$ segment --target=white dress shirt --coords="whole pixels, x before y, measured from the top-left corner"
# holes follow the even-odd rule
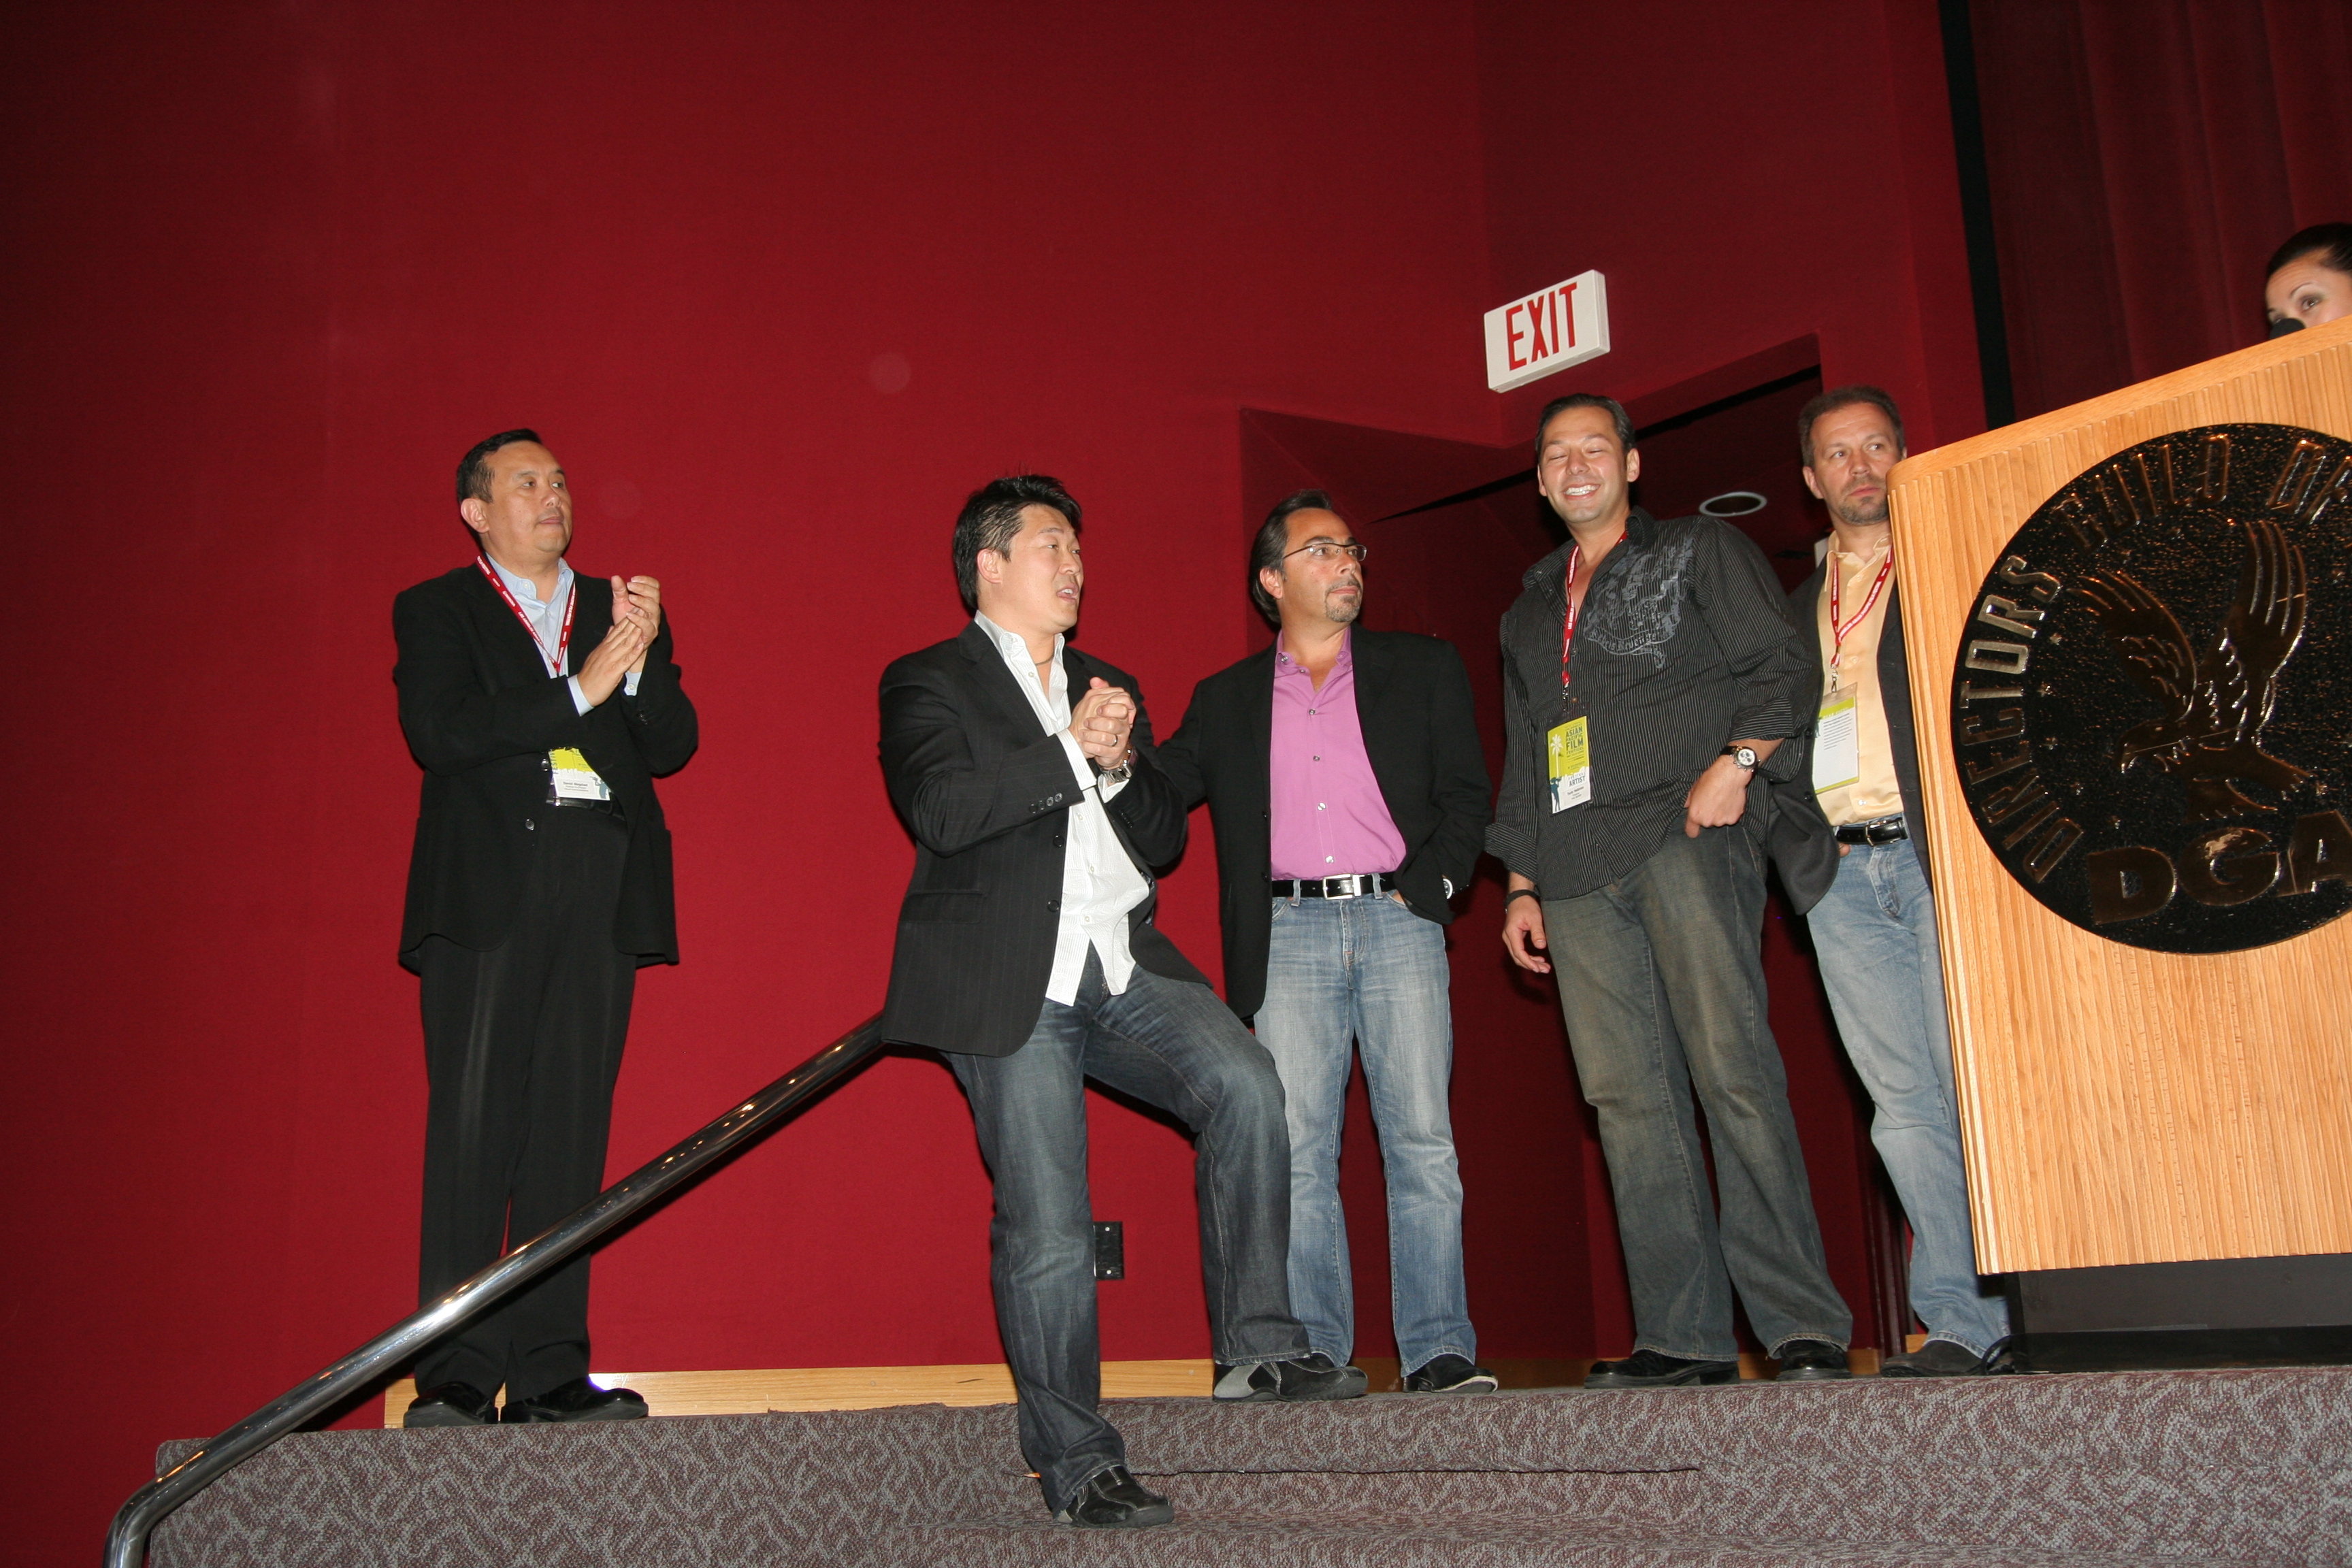
[[[1107,989],[1114,995],[1125,993],[1134,967],[1129,939],[1129,915],[1150,892],[1150,882],[1131,858],[1109,819],[1104,804],[1127,785],[1101,781],[1069,730],[1072,717],[1061,635],[1055,639],[1049,687],[1041,689],[1025,639],[997,626],[982,615],[974,621],[997,647],[1046,733],[1057,733],[1082,790],[1077,802],[1067,812],[1065,860],[1055,956],[1046,991],[1047,999],[1067,1005],[1075,1004],[1088,949],[1098,954]]]

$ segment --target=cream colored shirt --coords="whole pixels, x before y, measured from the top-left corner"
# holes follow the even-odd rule
[[[1024,638],[976,614],[974,622],[990,638],[1016,679],[1045,732],[1057,735],[1080,787],[1077,804],[1069,808],[1055,949],[1045,997],[1066,1006],[1075,1004],[1088,949],[1098,954],[1108,992],[1123,995],[1134,968],[1129,936],[1129,915],[1150,893],[1150,883],[1131,858],[1108,816],[1105,803],[1127,785],[1097,779],[1079,743],[1066,732],[1073,719],[1061,637],[1056,635],[1047,686],[1041,687]]]
[[[1832,826],[1862,823],[1906,811],[1896,778],[1891,741],[1878,676],[1877,655],[1888,604],[1898,574],[1890,574],[1886,588],[1864,619],[1838,644],[1832,626],[1830,581],[1839,583],[1838,609],[1852,617],[1866,599],[1889,546],[1885,544],[1865,557],[1830,549],[1824,562],[1825,582],[1818,599],[1817,632],[1824,672],[1824,703],[1851,694],[1856,700],[1858,774],[1853,784],[1819,792],[1818,799]]]

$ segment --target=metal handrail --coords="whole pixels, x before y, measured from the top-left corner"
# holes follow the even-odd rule
[[[108,1534],[106,1568],[141,1568],[149,1534],[163,1518],[227,1471],[338,1404],[467,1319],[546,1272],[671,1189],[751,1144],[829,1087],[865,1065],[882,1047],[877,1015],[553,1226],[461,1283],[446,1295],[215,1437],[134,1494],[117,1513]]]

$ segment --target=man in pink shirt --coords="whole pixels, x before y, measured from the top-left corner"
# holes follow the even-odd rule
[[[1455,649],[1436,638],[1360,627],[1365,550],[1321,491],[1303,490],[1277,504],[1259,532],[1252,561],[1252,599],[1280,632],[1273,646],[1199,683],[1180,731],[1160,749],[1160,763],[1188,804],[1209,801],[1218,850],[1227,1005],[1254,1026],[1284,1081],[1292,1159],[1289,1276],[1292,1301],[1318,1358],[1345,1366],[1353,1348],[1351,1282],[1336,1164],[1352,1046],[1360,1049],[1387,1174],[1394,1331],[1409,1392],[1480,1392],[1496,1385],[1477,1362],[1463,1278],[1460,1190],[1448,1107],[1452,1044],[1444,926],[1479,855],[1491,797],[1466,676]]]

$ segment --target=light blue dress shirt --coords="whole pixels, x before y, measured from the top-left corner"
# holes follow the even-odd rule
[[[556,589],[549,599],[541,601],[530,580],[518,575],[485,553],[481,558],[488,562],[521,609],[545,659],[553,663],[563,633],[564,615],[574,589],[575,574],[567,563],[560,563]],[[565,677],[578,713],[584,716],[594,705],[586,699],[575,674]],[[625,690],[632,698],[637,693],[641,674],[632,671],[625,676]]]

